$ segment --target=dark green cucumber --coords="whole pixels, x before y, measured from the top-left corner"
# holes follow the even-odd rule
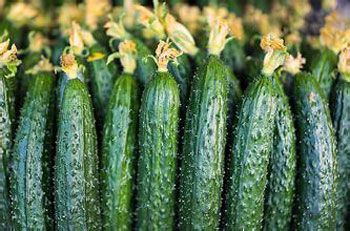
[[[139,150],[140,154],[138,170],[138,184],[137,213],[137,226],[139,230],[172,230],[175,226],[174,218],[175,212],[175,186],[177,167],[177,136],[180,100],[178,87],[176,82],[170,74],[166,72],[156,72],[152,79],[148,83],[143,93],[140,114],[139,141]]]
[[[335,129],[337,148],[337,169],[338,175],[337,190],[336,206],[337,204],[336,219],[337,224],[336,229],[339,230],[346,230],[345,225],[350,223],[348,217],[350,214],[349,207],[350,209],[350,186],[349,182],[350,176],[350,144],[349,142],[350,138],[350,134],[349,130],[350,126],[350,83],[344,79],[340,78],[336,83],[333,89],[331,104],[331,108],[333,123]]]
[[[261,230],[262,226],[264,202],[264,193],[267,182],[267,176],[268,164],[273,145],[274,117],[276,108],[275,103],[275,93],[273,88],[272,77],[260,76],[248,88],[245,93],[239,114],[238,123],[233,140],[233,146],[230,164],[231,164],[230,171],[231,179],[229,184],[229,188],[226,200],[227,213],[225,219],[225,230]]]
[[[15,230],[53,230],[53,224],[52,195],[53,189],[51,180],[52,172],[52,159],[54,158],[52,154],[52,127],[53,113],[54,75],[48,72],[42,72],[33,76],[29,76],[33,79],[28,89],[28,93],[22,109],[17,133],[15,138],[12,159],[12,170],[10,174],[13,222],[13,226]]]
[[[294,102],[295,106],[299,161],[298,163],[297,190],[298,194],[296,198],[297,218],[295,225],[297,230],[335,230],[335,210],[336,166],[335,137],[328,107],[327,101],[315,77],[310,74],[300,73],[295,78]]]
[[[55,217],[57,226],[57,230],[102,230],[102,225],[100,216],[99,197],[97,143],[96,136],[95,123],[92,110],[92,103],[85,84],[80,79],[69,79],[64,90],[62,103],[58,121],[58,126],[57,147],[55,163]]]
[[[184,142],[182,157],[180,192],[180,230],[200,230],[217,229],[219,224],[221,201],[221,193],[223,181],[224,154],[226,141],[226,123],[228,107],[227,105],[228,95],[227,70],[224,63],[220,60],[218,56],[210,55],[201,69],[199,73],[195,78],[193,84],[186,118],[186,122]]]
[[[244,50],[242,46],[238,40],[233,39],[226,44],[224,49],[221,54],[222,59],[229,68],[230,66],[231,71],[235,73],[240,73],[244,70],[245,66],[246,55]]]
[[[273,150],[270,157],[268,179],[268,181],[265,198],[264,223],[264,230],[288,230],[290,226],[292,217],[292,210],[294,195],[294,186],[296,171],[296,140],[293,119],[287,96],[285,94],[282,86],[279,80],[279,75],[276,75],[273,80],[273,84],[276,94],[276,101],[275,126],[273,146]]]
[[[8,84],[8,80],[5,76],[4,67],[0,71],[0,138],[0,202],[0,230],[11,230],[10,204],[9,191],[9,185],[10,157],[12,145],[13,129],[13,122],[14,112],[11,108],[14,103],[13,98],[7,86]]]
[[[335,54],[332,50],[326,49],[322,49],[324,50],[319,51],[315,58],[313,59],[312,60],[311,67],[311,71],[313,75],[314,75],[319,83],[320,87],[324,92],[324,93],[328,100],[329,95],[331,91],[332,85],[335,79],[335,77],[333,73],[336,67],[337,63],[337,54]]]
[[[112,63],[107,66],[106,63],[107,57],[87,62],[87,66],[89,75],[89,78],[91,81],[92,97],[97,118],[98,122],[102,124],[103,118],[104,118],[107,105],[113,86],[117,72],[117,67]],[[106,50],[98,44],[97,44],[90,48],[90,53],[92,54],[97,53],[106,54]]]
[[[68,40],[68,39],[60,34],[58,34],[56,38],[55,44],[52,50],[52,55],[51,60],[53,64],[57,66],[60,65],[60,57],[62,54],[65,48],[65,47],[69,45]]]
[[[137,55],[137,66],[135,72],[138,78],[138,81],[144,86],[147,84],[153,74],[156,70],[156,66],[153,61],[145,60],[150,55],[152,55],[151,51],[148,48],[141,40],[137,39],[132,39],[133,43],[134,41],[136,45]]]
[[[135,178],[136,139],[137,133],[138,107],[139,103],[137,85],[131,74],[124,74],[119,76],[114,85],[108,105],[103,133],[102,154],[102,171],[101,175],[102,183],[102,206],[103,222],[105,230],[131,230],[133,212],[132,201]]]
[[[28,89],[30,82],[34,79],[32,75],[26,74],[25,75],[25,71],[30,69],[36,65],[41,59],[42,55],[40,52],[31,52],[24,58],[21,67],[20,65],[19,76],[18,74],[19,80],[19,89],[18,94],[20,107],[23,105]]]
[[[186,105],[186,102],[188,98],[189,88],[191,82],[192,72],[190,62],[187,55],[181,55],[181,56],[177,58],[178,64],[175,64],[171,62],[169,63],[168,64],[169,73],[174,77],[177,82],[179,86],[180,94],[180,98],[182,105]]]

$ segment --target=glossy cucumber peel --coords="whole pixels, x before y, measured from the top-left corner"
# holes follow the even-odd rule
[[[298,164],[297,189],[297,198],[296,202],[297,218],[295,224],[297,230],[335,230],[335,207],[336,171],[335,140],[333,128],[326,99],[315,77],[310,74],[300,73],[295,77],[294,100],[296,115],[297,138],[299,143],[298,148],[299,160]]]
[[[138,173],[138,189],[137,212],[137,225],[139,229],[165,229],[169,230],[175,227],[174,219],[176,167],[177,165],[177,137],[179,105],[180,103],[178,86],[176,82],[171,75],[165,72],[157,72],[151,81],[147,84],[143,94],[140,113],[139,144],[140,153]]]
[[[55,79],[52,73],[48,72],[40,72],[34,75],[29,77],[33,78],[28,88],[28,92],[22,109],[17,132],[14,143],[11,175],[10,179],[11,183],[11,190],[13,222],[14,229],[19,230],[49,230],[53,229],[53,206],[52,196],[53,189],[51,180],[53,159],[52,151],[52,134],[53,112],[54,108],[53,104],[54,86]]]
[[[63,55],[63,70],[67,73],[69,78],[64,90],[58,122],[57,149],[55,163],[55,174],[54,178],[55,188],[55,208],[56,230],[102,230],[102,225],[100,215],[100,211],[99,194],[97,145],[95,124],[92,108],[92,103],[85,84],[81,80],[77,78],[79,70],[78,66],[72,55]]]
[[[119,47],[119,51],[121,62],[124,67],[124,72],[116,81],[113,87],[107,110],[103,133],[102,152],[102,171],[101,175],[102,183],[102,209],[104,230],[132,230],[134,188],[136,168],[135,163],[137,151],[137,133],[139,105],[139,101],[138,86],[133,73],[136,66],[136,50],[132,41],[123,41]]]
[[[337,178],[338,176],[336,195],[336,230],[346,230],[350,222],[348,222],[350,201],[350,184],[349,186],[350,172],[349,168],[350,160],[349,129],[350,123],[350,92],[349,57],[350,48],[344,50],[340,53],[338,64],[339,78],[333,88],[330,107],[331,109],[331,113],[335,130],[335,134],[337,146]]]
[[[221,193],[223,177],[224,157],[226,130],[228,86],[226,75],[228,70],[218,56],[211,55],[204,66],[194,80],[186,118],[186,123],[182,161],[180,193],[180,229],[189,230],[198,228],[201,229],[218,229],[221,203]]]
[[[294,124],[292,115],[287,96],[285,94],[279,79],[280,75],[276,73],[272,81],[276,96],[276,103],[275,122],[273,148],[269,162],[268,182],[265,194],[264,225],[264,230],[288,230],[290,227],[292,216],[292,210],[294,195],[294,186],[296,171],[296,141]]]
[[[320,87],[324,93],[328,100],[329,95],[331,91],[332,85],[335,79],[334,75],[334,71],[336,67],[337,61],[337,55],[332,50],[328,49],[324,49],[320,51],[319,51],[316,57],[312,60],[311,67],[311,71],[314,76],[319,83]]]
[[[267,169],[270,156],[273,146],[274,116],[276,109],[276,102],[274,89],[271,77],[265,76],[261,76],[252,83],[248,88],[245,93],[239,114],[238,125],[236,128],[233,144],[231,165],[230,172],[231,177],[229,191],[226,200],[227,205],[226,224],[224,228],[227,230],[246,230],[261,229],[263,216],[264,192],[267,181]]]

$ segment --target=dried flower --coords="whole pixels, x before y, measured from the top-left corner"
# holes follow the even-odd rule
[[[61,65],[62,69],[67,75],[70,79],[74,79],[78,77],[79,67],[75,59],[75,57],[74,55],[69,53],[61,56]]]
[[[165,42],[161,40],[155,52],[156,54],[156,58],[159,72],[167,72],[167,65],[169,61],[174,61],[176,62],[177,57],[183,54],[174,48],[170,48],[171,44],[171,42]]]
[[[228,40],[226,37],[228,36],[229,32],[229,28],[226,22],[223,20],[218,19],[212,28],[209,35],[208,49],[210,54],[219,55],[224,48]]]
[[[291,55],[287,55],[286,60],[284,64],[284,70],[294,75],[298,73],[299,73],[303,66],[306,62],[305,58],[302,57],[301,53],[298,53],[296,57],[294,57]]]

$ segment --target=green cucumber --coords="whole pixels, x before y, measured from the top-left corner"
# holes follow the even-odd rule
[[[276,95],[276,103],[275,126],[273,146],[273,150],[270,157],[268,181],[265,198],[264,223],[264,230],[288,230],[291,224],[293,200],[294,198],[294,186],[296,170],[296,140],[293,119],[287,96],[284,94],[283,87],[279,80],[279,75],[275,75],[273,82]]]
[[[102,152],[102,171],[101,175],[102,183],[102,206],[103,222],[105,230],[131,230],[133,211],[133,205],[132,201],[134,188],[135,176],[136,141],[137,131],[138,109],[138,94],[137,85],[132,75],[128,74],[122,74],[116,81],[113,88],[106,112],[106,116],[103,133]]]
[[[315,58],[312,59],[311,68],[312,73],[316,78],[319,83],[320,87],[324,92],[324,93],[328,100],[329,95],[331,91],[332,85],[335,79],[333,73],[336,67],[337,63],[337,54],[335,54],[332,50],[326,49],[322,49],[324,50],[319,51]]]
[[[138,78],[138,81],[144,86],[148,83],[149,79],[153,74],[156,70],[156,66],[154,62],[146,61],[145,60],[148,56],[152,54],[150,50],[148,48],[141,40],[137,39],[132,39],[133,42],[135,42],[138,55],[137,62],[137,66],[135,72]]]
[[[15,230],[53,230],[52,190],[53,191],[51,179],[52,171],[52,161],[53,157],[52,152],[52,131],[53,110],[54,76],[49,72],[42,72],[30,77],[34,78],[28,88],[28,93],[22,109],[17,133],[15,139],[12,157],[11,186],[13,225]]]
[[[94,116],[92,110],[92,103],[86,86],[79,78],[69,79],[64,90],[61,106],[59,113],[58,126],[57,147],[55,163],[55,205],[57,230],[101,230],[102,226],[100,217],[99,196],[97,144]]]
[[[180,230],[208,230],[217,229],[219,224],[221,201],[221,193],[223,181],[224,155],[226,140],[226,123],[228,107],[228,93],[227,70],[224,63],[215,55],[210,55],[207,60],[206,63],[195,78],[193,84],[186,118],[186,122],[182,160],[180,187]]]
[[[337,148],[337,170],[338,174],[337,197],[336,205],[337,203],[336,220],[337,224],[336,229],[339,230],[346,230],[345,225],[350,223],[348,220],[350,204],[350,187],[349,183],[350,175],[350,146],[349,142],[350,108],[350,83],[341,77],[336,83],[333,89],[333,93],[331,99],[331,108],[333,123],[335,129]]]
[[[102,58],[90,61],[87,62],[87,66],[89,75],[89,78],[91,81],[92,97],[96,114],[97,120],[101,125],[103,120],[104,119],[108,101],[114,84],[117,71],[116,67],[113,63],[107,66],[106,63],[107,57],[102,57]],[[103,47],[97,44],[90,48],[90,52],[93,56],[94,53],[101,53],[101,55],[106,55],[106,52]]]
[[[264,202],[264,192],[267,181],[267,176],[268,164],[273,145],[274,118],[275,112],[275,93],[273,88],[272,77],[260,76],[248,87],[245,93],[239,114],[238,121],[233,142],[233,146],[230,164],[230,174],[231,178],[225,206],[227,209],[224,228],[226,230],[261,230],[262,226]]]
[[[244,70],[245,66],[246,55],[244,50],[242,46],[238,40],[232,39],[234,40],[231,40],[226,44],[224,49],[221,54],[222,59],[229,68],[230,66],[231,71],[235,73],[240,73]]]
[[[156,72],[145,88],[142,99],[140,114],[139,141],[139,149],[140,155],[139,159],[138,174],[137,219],[137,226],[139,230],[171,230],[175,228],[175,186],[177,167],[177,136],[179,116],[179,109],[180,103],[178,86],[176,82],[170,74],[166,72]]]
[[[326,98],[317,81],[313,75],[304,73],[300,73],[295,77],[294,98],[295,109],[299,159],[298,166],[296,207],[297,209],[297,219],[295,225],[297,230],[335,230],[335,213],[336,165],[335,138],[329,110]]]
[[[12,107],[14,105],[13,98],[7,86],[8,84],[8,79],[5,77],[6,73],[4,68],[0,68],[0,138],[1,136],[0,143],[0,230],[11,230],[10,204],[9,191],[9,179],[10,157],[12,145],[14,114]]]

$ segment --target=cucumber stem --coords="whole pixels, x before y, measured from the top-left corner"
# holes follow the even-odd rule
[[[123,66],[123,69],[125,73],[133,74],[136,68],[136,57],[137,53],[136,48],[136,44],[132,41],[128,40],[124,40],[126,41],[121,42],[118,47],[119,51],[121,65]]]
[[[158,67],[158,71],[161,72],[166,72],[168,71],[167,66],[169,61],[176,62],[177,57],[178,57],[183,53],[181,52],[180,52],[174,48],[170,48],[171,44],[171,42],[165,42],[161,40],[159,43],[157,48],[155,52],[156,54],[156,62]]]

